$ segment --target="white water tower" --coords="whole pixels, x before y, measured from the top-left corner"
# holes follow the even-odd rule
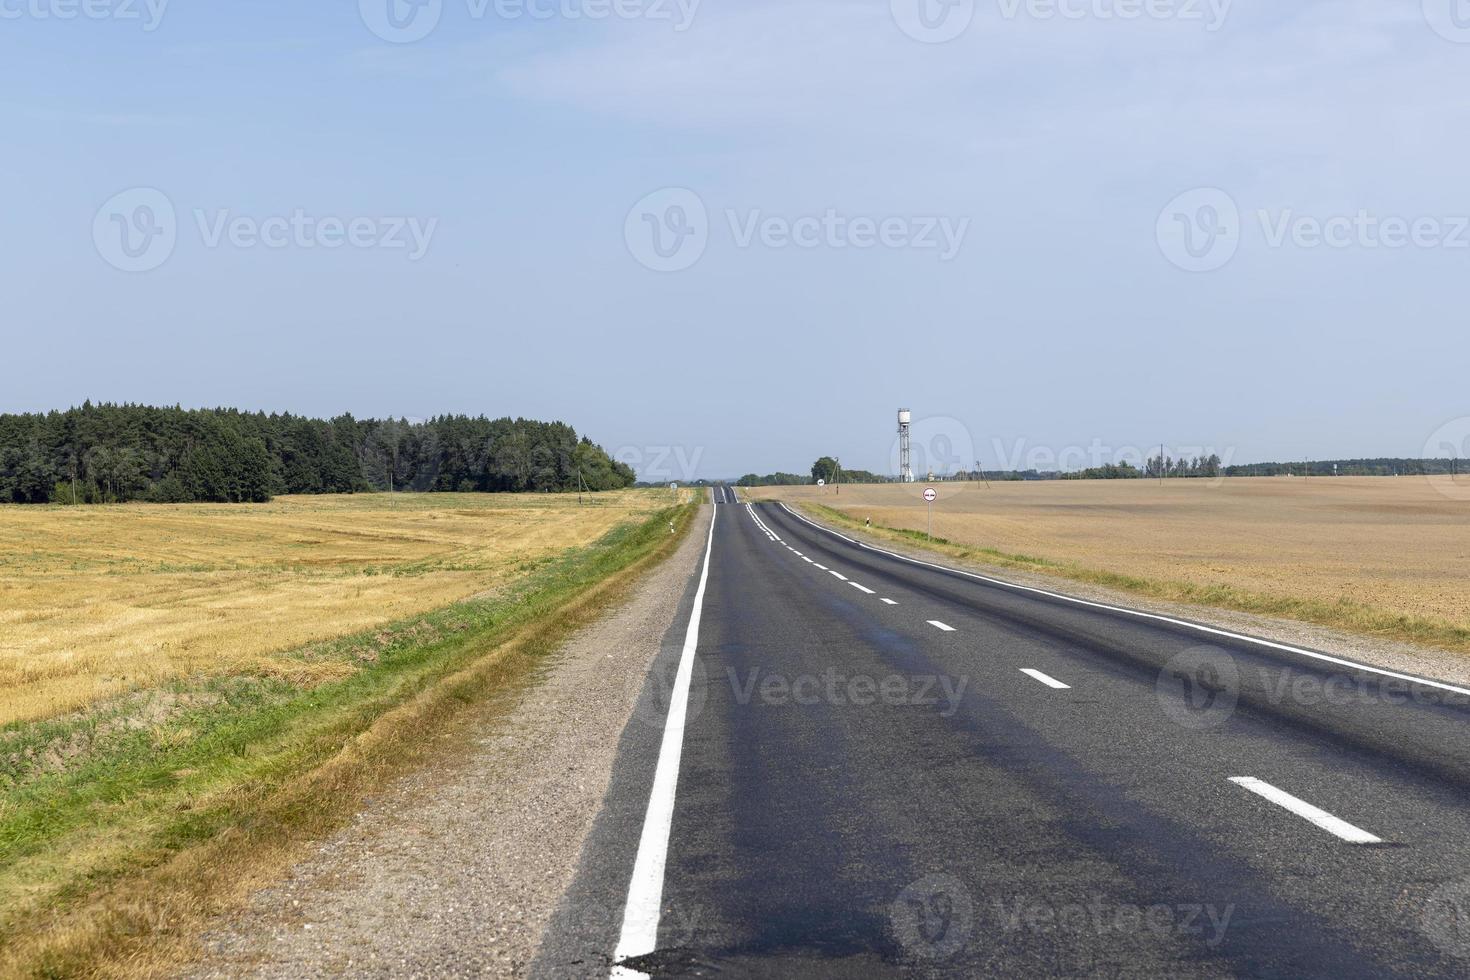
[[[915,482],[911,462],[911,410],[902,407],[898,412],[899,454],[899,477],[901,482],[908,483]]]

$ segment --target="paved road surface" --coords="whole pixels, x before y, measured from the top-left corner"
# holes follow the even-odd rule
[[[717,487],[705,581],[694,581],[621,745],[612,789],[534,967],[538,975],[839,977],[856,976],[1470,976],[1470,693],[1171,621],[1022,589],[890,556],[819,528],[779,505],[749,505]]]

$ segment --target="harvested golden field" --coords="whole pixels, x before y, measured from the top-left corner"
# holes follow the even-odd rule
[[[129,505],[98,507],[2,507],[0,515],[0,724],[49,717],[114,694],[197,673],[334,671],[341,666],[272,659],[274,654],[382,624],[504,586],[565,549],[589,544],[620,523],[670,505],[669,493],[626,491],[588,497],[595,505],[579,506],[576,496],[451,494],[284,497],[265,505]]]
[[[1470,649],[1470,477],[1451,486],[1448,478],[1283,478],[1151,481],[1075,481],[936,485],[940,496],[933,509],[934,535],[984,553],[976,556],[1006,563],[1006,556],[1041,559],[1050,564],[1034,570],[1118,586],[1157,596],[1275,614],[1460,649]],[[843,486],[839,496],[829,488],[766,488],[747,491],[751,498],[822,504],[873,524],[923,533],[927,518],[922,485]]]

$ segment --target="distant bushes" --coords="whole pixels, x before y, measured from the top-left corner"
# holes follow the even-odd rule
[[[79,408],[44,414],[0,415],[0,503],[203,502],[263,502],[278,494],[347,493],[386,490],[485,492],[521,492],[619,489],[633,484],[634,472],[563,423],[447,416],[424,421],[358,420],[347,414],[328,421],[283,414],[248,413],[229,409],[193,410],[87,403]]]

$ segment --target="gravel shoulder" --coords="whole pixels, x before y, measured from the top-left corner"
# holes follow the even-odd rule
[[[1350,659],[1366,665],[1453,684],[1470,685],[1470,658],[1455,652],[1383,638],[1378,638],[1296,621],[1205,606],[1164,601],[1080,581],[928,552],[922,548],[844,527],[839,532],[889,552],[970,571],[1011,583],[1149,613],[1154,613]],[[803,510],[803,516],[824,527],[829,525]]]
[[[510,702],[486,706],[468,749],[404,778],[275,885],[254,894],[248,905],[201,937],[201,957],[181,974],[190,978],[366,976],[422,977],[521,976],[527,971],[558,901],[572,879],[586,838],[608,790],[619,740],[702,559],[712,508],[703,508],[677,552],[638,583],[627,603],[570,642],[531,686],[508,695]]]

